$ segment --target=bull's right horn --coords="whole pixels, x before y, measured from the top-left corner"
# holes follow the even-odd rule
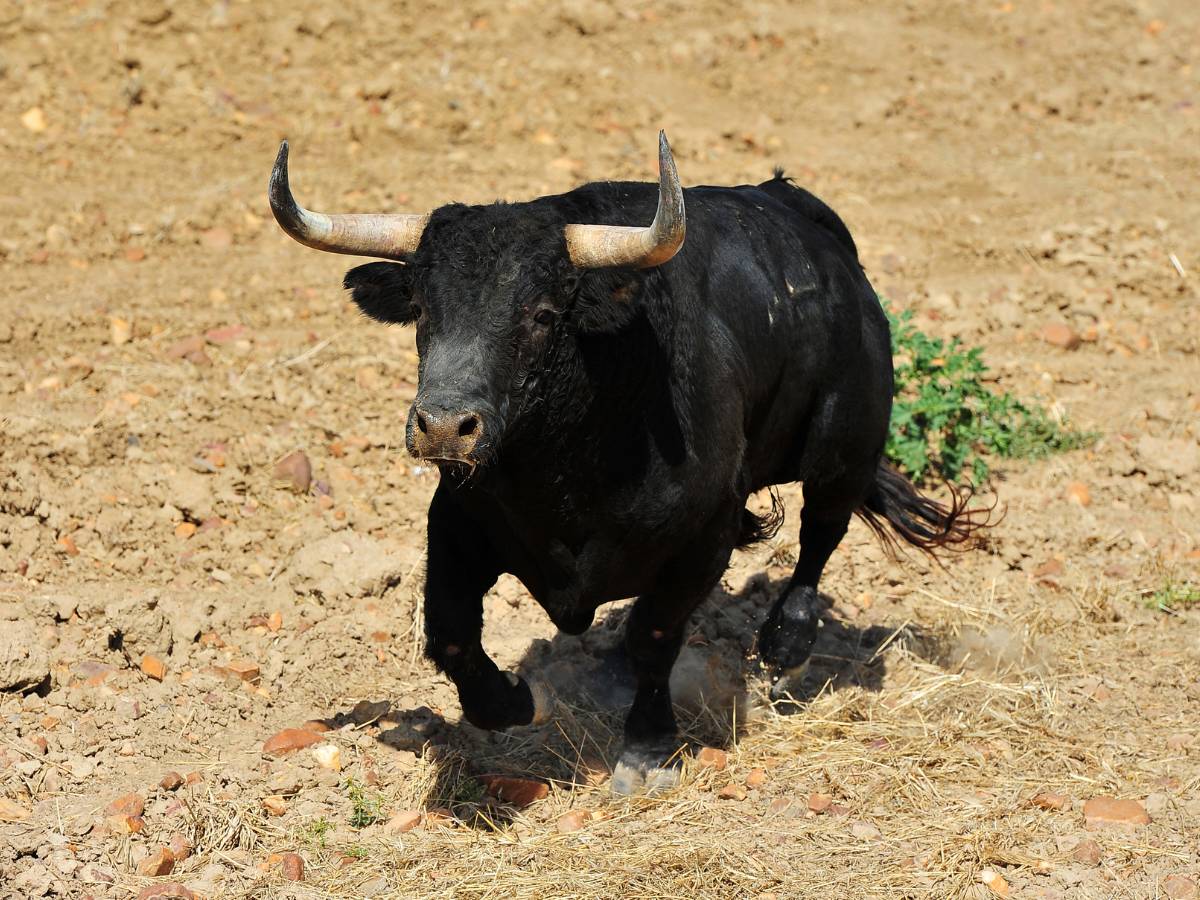
[[[394,260],[407,259],[416,251],[429,215],[405,214],[347,214],[329,215],[308,211],[297,204],[290,189],[288,177],[288,160],[289,146],[286,140],[281,145],[270,177],[269,188],[270,205],[277,222],[288,235],[304,245],[324,251]]]

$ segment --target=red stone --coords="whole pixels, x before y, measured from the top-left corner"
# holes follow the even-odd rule
[[[141,816],[144,811],[144,800],[138,793],[130,793],[121,796],[112,801],[106,808],[105,812],[107,816]]]
[[[304,748],[320,742],[322,738],[320,734],[306,729],[291,728],[282,730],[267,740],[263,746],[263,752],[272,755],[281,756]]]
[[[488,794],[506,803],[519,807],[525,807],[548,796],[549,792],[548,785],[540,781],[512,776],[484,775],[479,779],[486,786]]]
[[[1103,796],[1088,800],[1084,805],[1085,824],[1089,827],[1107,826],[1111,825],[1126,828],[1132,828],[1150,823],[1151,819],[1144,807],[1138,801],[1117,799],[1111,797]]]

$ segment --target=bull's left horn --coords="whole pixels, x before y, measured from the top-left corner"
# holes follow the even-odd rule
[[[297,204],[290,189],[288,177],[288,142],[283,140],[272,170],[269,185],[270,204],[275,218],[284,231],[296,241],[318,250],[396,260],[406,259],[416,250],[428,219],[427,215],[405,214],[352,214],[330,215],[308,211]]]
[[[665,133],[659,132],[659,162],[660,174],[658,207],[653,222],[647,227],[640,227],[582,224],[568,224],[564,231],[569,255],[572,262],[581,269],[614,266],[629,266],[642,268],[660,265],[671,259],[683,245],[686,228],[683,192]]]

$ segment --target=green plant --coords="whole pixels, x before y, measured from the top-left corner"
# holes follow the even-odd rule
[[[1200,605],[1200,585],[1196,585],[1189,582],[1178,582],[1169,577],[1160,588],[1149,595],[1146,601],[1147,607],[1166,612],[1172,612]]]
[[[309,838],[321,847],[325,846],[327,834],[335,828],[334,824],[326,819],[322,817],[309,823],[306,828]]]
[[[383,820],[381,798],[368,793],[364,787],[352,778],[348,778],[346,782],[347,793],[351,803],[351,812],[349,823],[353,828],[363,828]]]
[[[948,341],[925,334],[912,323],[911,311],[894,312],[883,302],[890,323],[895,375],[895,386],[891,426],[885,453],[890,460],[917,482],[939,477],[954,481],[963,476],[977,485],[985,481],[990,473],[988,455],[1011,458],[1038,457],[1086,446],[1095,441],[1095,435],[1081,432],[1055,420],[1044,408],[1024,403],[1006,392],[996,393],[983,382],[988,371],[980,348],[966,348],[956,339]]]

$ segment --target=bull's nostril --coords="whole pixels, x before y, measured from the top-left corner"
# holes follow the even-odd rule
[[[459,428],[459,435],[463,437],[469,436],[473,434],[477,431],[479,425],[478,418],[473,415],[468,415],[461,422]]]
[[[416,419],[419,430],[423,433],[427,433],[427,423],[424,414],[417,412]]]

